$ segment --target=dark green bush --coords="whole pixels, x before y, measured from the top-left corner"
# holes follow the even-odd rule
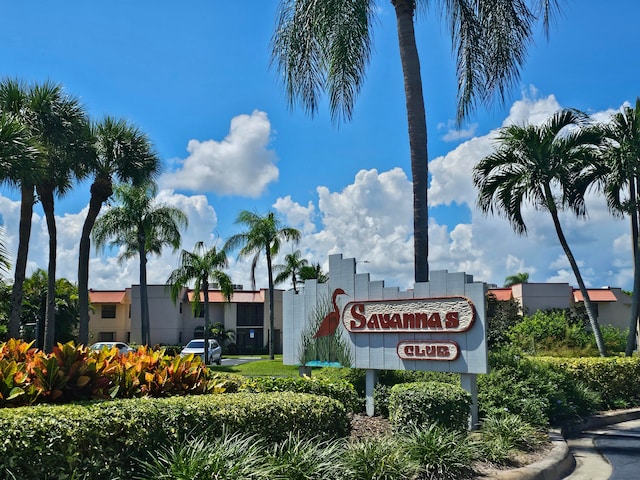
[[[436,423],[445,428],[456,430],[466,430],[468,426],[471,402],[471,395],[459,386],[438,382],[413,382],[415,383],[397,384],[392,388],[389,400],[389,417],[394,429],[401,430],[409,426],[418,427],[428,426]]]
[[[361,403],[352,385],[346,381],[333,381],[311,376],[313,377],[256,377],[248,379],[240,386],[239,391],[258,393],[281,392],[289,392],[306,393],[326,396],[334,399],[340,401],[349,412],[355,412],[360,411]]]
[[[601,398],[600,408],[621,408],[639,404],[640,400],[640,357],[635,356],[631,357],[610,357],[602,358],[598,357],[582,358],[556,358],[548,357],[540,358],[539,362],[546,364],[555,370],[566,372],[574,383],[582,384],[591,391],[596,392]]]
[[[601,328],[601,332],[605,346],[608,355],[620,353],[625,353],[628,334],[628,329],[621,330],[621,329],[608,325],[603,325]],[[592,348],[597,351],[597,348],[594,336],[592,334],[591,342]]]
[[[417,463],[410,458],[407,451],[403,446],[399,438],[392,436],[385,436],[378,438],[364,438],[357,441],[347,443],[347,447],[343,457],[344,470],[342,478],[352,480],[390,480],[394,479],[407,480],[416,478],[419,467]]]
[[[472,477],[473,473],[472,466],[473,462],[479,458],[477,445],[471,440],[466,431],[447,428],[439,424],[433,424],[425,428],[410,428],[403,439],[402,447],[407,453],[410,460],[418,465],[418,478],[428,480],[459,480]]]
[[[265,458],[266,447],[260,438],[235,433],[214,438],[200,436],[177,444],[164,446],[159,450],[148,460],[140,462],[140,474],[135,476],[136,480],[162,480],[185,479],[196,480],[207,479],[226,480],[249,479],[270,479],[272,471]]]
[[[479,376],[478,382],[480,415],[484,417],[492,415],[498,416],[506,412],[521,416],[534,426],[544,426],[582,417],[594,412],[599,406],[599,397],[594,390],[587,388],[589,384],[578,382],[566,369],[554,368],[547,362],[523,355],[518,349],[503,349],[490,355],[491,370],[489,374]]]
[[[507,343],[509,340],[507,335],[508,330],[522,320],[521,307],[518,301],[512,298],[510,300],[502,301],[498,300],[494,294],[487,294],[487,346],[491,349]]]
[[[136,462],[149,460],[149,455],[161,448],[178,443],[196,435],[204,435],[210,438],[220,436],[224,431],[255,435],[269,442],[283,441],[292,432],[302,435],[320,435],[324,438],[345,437],[348,433],[349,423],[345,409],[339,402],[325,397],[284,392],[268,394],[251,394],[207,395],[153,399],[118,400],[80,405],[44,405],[0,410],[0,431],[4,432],[0,446],[0,472],[11,472],[16,478],[67,479],[71,473],[97,480],[103,479],[128,478]]]
[[[530,353],[536,353],[561,348],[583,348],[589,345],[591,336],[581,322],[573,320],[565,310],[549,310],[547,311],[538,311],[529,316],[525,316],[523,320],[510,328],[507,335],[512,345]]]
[[[320,378],[334,382],[347,382],[351,384],[355,390],[357,395],[364,398],[365,393],[366,375],[366,371],[363,369],[347,368],[321,368],[323,369],[313,370],[313,377]]]
[[[459,375],[442,372],[401,370],[382,370],[378,372],[378,376],[374,392],[374,407],[376,414],[384,417],[388,417],[388,398],[392,387],[397,384],[404,383],[434,381],[445,383],[460,384]],[[360,399],[358,411],[364,411],[366,382],[366,371],[362,369],[336,368],[325,368],[313,373],[319,378],[328,379],[335,382],[346,381],[352,385]]]

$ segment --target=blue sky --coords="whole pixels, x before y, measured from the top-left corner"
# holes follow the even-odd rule
[[[325,104],[314,119],[299,109],[289,109],[274,70],[269,68],[269,47],[278,2],[259,0],[170,2],[141,0],[100,2],[35,0],[27,2],[5,2],[0,31],[0,75],[32,82],[49,79],[63,84],[68,92],[79,97],[94,120],[108,114],[130,120],[149,135],[165,164],[159,200],[183,209],[191,219],[182,246],[190,250],[197,240],[212,244],[240,231],[234,221],[239,210],[276,211],[286,223],[304,232],[299,248],[310,261],[326,264],[329,252],[368,261],[357,268],[392,286],[409,287],[413,276],[410,172],[404,98],[393,11],[389,0],[379,0],[372,61],[351,123],[332,125]],[[491,132],[508,122],[541,122],[560,107],[576,107],[603,119],[638,96],[640,34],[634,24],[640,12],[637,2],[614,0],[609,2],[567,0],[546,41],[540,26],[519,82],[511,89],[503,105],[480,106],[458,130],[455,126],[455,68],[448,35],[437,13],[429,10],[418,17],[416,27],[424,82],[432,181],[430,189],[430,268],[467,272],[479,280],[501,284],[507,275],[527,270],[533,281],[574,281],[546,214],[528,212],[529,237],[517,237],[503,219],[483,217],[477,210],[469,173],[477,161],[492,150]],[[563,216],[569,239],[589,285],[631,287],[631,257],[627,221],[612,220],[600,198],[591,199],[587,222]],[[88,183],[57,202],[59,275],[76,282],[77,248],[88,199]],[[92,252],[90,286],[94,288],[123,288],[138,281],[137,262],[117,264],[113,252]],[[7,232],[9,253],[17,249],[18,194],[5,185],[0,188],[0,213]],[[29,269],[46,268],[47,231],[40,209],[35,212]],[[149,281],[162,284],[176,264],[176,256],[167,252],[149,263]],[[249,262],[232,257],[229,271],[235,283],[249,284]],[[258,271],[258,286],[266,286],[264,271]]]

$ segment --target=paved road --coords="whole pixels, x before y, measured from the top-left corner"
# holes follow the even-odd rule
[[[631,480],[640,479],[640,420],[633,420],[627,422],[611,425],[604,429],[587,432],[594,435],[594,442],[597,449],[610,463],[613,468],[613,472],[610,478],[612,480]]]
[[[568,443],[576,461],[576,468],[572,474],[568,476],[565,480],[633,480],[640,479],[640,420],[632,420],[625,422],[611,425],[598,429],[585,431],[580,438],[569,440]]]
[[[231,358],[227,358],[223,357],[221,360],[221,364],[225,366],[234,366],[255,361],[261,359],[261,357],[247,357]]]

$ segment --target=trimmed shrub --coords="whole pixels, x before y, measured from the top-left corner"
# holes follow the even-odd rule
[[[463,431],[468,428],[471,400],[471,395],[459,386],[438,382],[413,382],[415,383],[397,384],[392,388],[389,400],[389,417],[394,430],[402,430],[410,426],[417,427],[428,426],[432,424],[438,424],[446,428]]]
[[[325,397],[286,393],[210,395],[156,399],[149,398],[57,406],[45,405],[0,410],[0,431],[4,432],[0,447],[0,471],[12,473],[16,478],[65,479],[72,473],[96,480],[104,479],[129,478],[137,461],[148,461],[153,452],[197,435],[214,438],[225,432],[259,436],[267,442],[284,441],[292,431],[301,435],[321,435],[325,438],[345,437],[348,433],[349,423],[345,409],[339,402]]]
[[[489,374],[478,376],[479,408],[482,417],[499,416],[507,412],[527,419],[530,424],[541,427],[583,417],[596,411],[600,404],[599,396],[584,383],[578,382],[566,369],[554,368],[548,363],[537,358],[523,356],[517,349],[505,349],[490,355],[490,362],[492,369]]]
[[[360,411],[361,403],[352,385],[346,381],[332,381],[311,376],[313,377],[256,377],[246,380],[243,384],[239,386],[239,391],[257,393],[280,392],[289,392],[306,393],[325,396],[332,398],[341,402],[349,412],[355,412]]]
[[[601,408],[623,408],[632,405],[637,405],[640,400],[640,357],[634,356],[632,357],[609,357],[603,358],[599,357],[579,358],[574,359],[546,357],[538,359],[541,363],[545,363],[555,370],[566,372],[574,382],[580,383],[590,390],[598,393],[601,398]]]

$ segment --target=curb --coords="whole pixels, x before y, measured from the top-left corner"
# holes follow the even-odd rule
[[[561,479],[570,473],[574,468],[575,462],[566,442],[559,431],[551,431],[549,435],[553,445],[552,449],[544,459],[526,466],[515,469],[502,471],[487,477],[488,479],[501,480],[557,480]]]
[[[580,435],[584,431],[599,428],[604,426],[636,419],[640,419],[640,408],[634,408],[625,410],[607,412],[589,417],[583,420],[582,422],[563,426],[562,431],[563,437],[568,438]]]
[[[564,426],[561,431],[554,430],[549,433],[550,439],[553,445],[552,449],[544,459],[529,465],[515,469],[503,471],[484,478],[496,480],[560,480],[570,474],[575,466],[575,461],[565,440],[566,438],[580,435],[583,431],[623,422],[630,420],[640,419],[640,408],[634,408],[628,410],[609,412],[588,417],[579,423]]]

